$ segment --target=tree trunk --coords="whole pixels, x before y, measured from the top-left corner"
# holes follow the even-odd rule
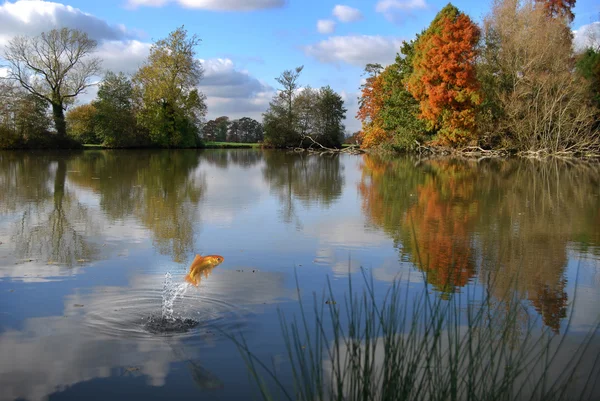
[[[52,107],[53,117],[57,134],[59,138],[66,138],[66,125],[63,107],[62,108],[62,104],[52,103]]]
[[[57,167],[54,183],[54,202],[55,210],[62,210],[62,202],[64,195],[64,191],[66,179],[67,171],[67,166],[66,162],[64,158],[60,157],[58,160],[58,169]]]

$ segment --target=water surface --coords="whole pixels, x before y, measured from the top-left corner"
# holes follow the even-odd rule
[[[440,298],[484,288],[498,303],[516,297],[543,326],[562,336],[567,331],[575,343],[593,328],[599,319],[600,289],[600,168],[598,164],[532,160],[421,160],[410,157],[387,159],[365,156],[320,156],[256,150],[166,151],[0,152],[0,400],[130,399],[132,394],[149,399],[247,399],[254,389],[236,347],[222,332],[243,334],[256,354],[278,367],[287,363],[277,315],[278,308],[290,316],[298,311],[295,272],[301,285],[300,297],[311,303],[313,291],[320,295],[329,276],[335,296],[343,300],[349,272],[359,284],[361,267],[373,278],[376,290],[382,294],[396,278],[408,283],[409,291],[420,291],[425,286]],[[174,313],[199,323],[185,332],[161,334],[147,330],[146,320],[161,313],[161,296],[166,272],[180,283],[195,253],[223,255],[225,261],[175,302]]]

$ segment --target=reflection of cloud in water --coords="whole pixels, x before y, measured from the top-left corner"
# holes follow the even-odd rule
[[[210,189],[206,194],[201,204],[199,214],[204,222],[230,227],[237,216],[247,208],[260,204],[262,199],[268,198],[268,187],[262,178],[259,167],[254,167],[243,169],[236,167],[231,167],[227,170],[222,170],[213,166],[201,166],[206,176],[206,186]]]
[[[401,282],[408,282],[422,284],[426,281],[422,273],[414,268],[410,263],[399,263],[397,259],[387,258],[380,267],[372,269],[373,276],[377,281],[391,282],[395,280]]]
[[[160,313],[161,291],[164,280],[163,274],[133,276],[128,287],[96,287],[92,293],[78,293],[65,298],[64,316],[57,316],[26,319],[21,330],[8,330],[0,333],[0,353],[2,357],[0,365],[0,400],[23,398],[30,400],[40,400],[59,389],[96,378],[105,378],[114,374],[122,375],[127,367],[137,367],[152,386],[164,385],[171,363],[195,357],[174,351],[186,348],[196,355],[201,347],[210,345],[210,338],[201,338],[205,335],[196,331],[187,335],[164,338],[144,332],[141,327],[142,318],[151,314]],[[284,288],[284,275],[280,273],[258,272],[236,272],[218,269],[197,288],[190,288],[187,301],[194,302],[188,309],[180,303],[176,308],[190,311],[194,309],[210,309],[210,313],[193,316],[210,316],[214,324],[226,329],[232,322],[215,315],[215,311],[233,311],[239,314],[242,307],[274,302],[278,299],[289,298],[291,292]],[[176,282],[181,282],[184,271],[176,275]]]
[[[84,265],[68,266],[65,264],[48,264],[45,262],[34,260],[30,262],[26,261],[18,261],[12,262],[16,259],[7,258],[8,264],[3,261],[0,265],[0,278],[10,278],[16,281],[35,283],[58,281],[78,274]]]
[[[149,377],[149,383],[156,386],[164,384],[170,363],[174,361],[173,351],[166,343],[154,342],[150,346],[130,341],[117,341],[107,337],[91,336],[87,333],[82,332],[82,326],[78,320],[62,317],[28,318],[22,331],[9,330],[0,334],[0,352],[2,359],[0,366],[0,400],[10,400],[21,398],[32,400],[41,400],[58,389],[91,379],[109,377],[113,368],[131,366],[140,367],[140,372]]]
[[[359,216],[343,216],[338,219],[323,219],[313,224],[306,224],[304,231],[307,234],[319,239],[321,243],[334,246],[339,246],[347,248],[352,247],[360,247],[375,246],[387,243],[390,241],[388,237],[376,231],[370,231],[365,228],[364,220]]]

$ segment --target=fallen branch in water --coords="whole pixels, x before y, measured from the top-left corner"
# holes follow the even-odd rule
[[[293,149],[294,152],[310,152],[324,154],[342,153],[351,154],[360,154],[365,152],[356,145],[351,145],[347,147],[338,149],[336,148],[331,148],[324,146],[309,135],[303,135],[299,146]],[[311,144],[306,148],[302,146],[305,139],[311,140]],[[318,149],[314,149],[315,145]]]

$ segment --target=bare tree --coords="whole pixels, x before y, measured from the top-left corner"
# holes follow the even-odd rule
[[[569,28],[561,18],[548,18],[545,10],[536,6],[534,0],[495,0],[491,13],[484,21],[484,34],[485,44],[479,66],[486,96],[500,111],[488,130],[498,137],[503,146],[526,153],[585,153],[597,151],[600,147],[600,133],[595,122],[596,111],[592,105],[589,90],[582,78],[573,72],[572,36]]]
[[[77,29],[63,28],[59,30],[55,29],[35,37],[17,36],[10,41],[5,51],[4,59],[8,62],[9,71],[6,79],[17,81],[21,86],[34,95],[48,102],[52,107],[54,122],[58,136],[62,138],[66,137],[66,129],[64,112],[65,106],[73,101],[75,97],[91,85],[90,78],[100,71],[100,59],[91,56],[97,46],[97,42],[89,38],[87,34]]]

